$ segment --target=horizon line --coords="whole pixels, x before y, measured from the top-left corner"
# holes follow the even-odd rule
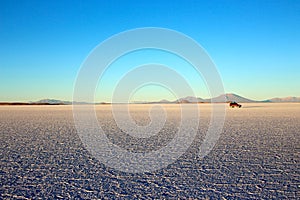
[[[224,96],[227,98],[226,96],[229,95],[233,95],[236,97],[240,97],[246,100],[252,101],[255,102],[265,102],[274,99],[279,99],[296,98],[300,98],[300,97],[296,96],[295,96],[274,97],[261,100],[255,100],[244,97],[239,95],[235,93],[223,93],[225,94],[220,94],[219,96],[208,98],[203,98],[195,96],[188,96],[177,98],[179,99],[170,100],[166,98],[163,98],[159,100],[147,101],[149,100],[137,100],[129,102],[108,102],[104,101],[92,102],[83,101],[65,100],[50,98],[46,98],[35,101],[20,101],[16,100],[10,101],[0,101],[1,104],[8,103],[13,103],[18,104],[16,103],[25,104],[38,104],[36,103],[42,104],[46,104],[50,102],[41,102],[44,100],[49,100],[58,101],[56,102],[50,103],[51,105],[56,104],[85,104],[150,104],[157,103],[161,104],[166,103],[166,104],[171,103],[179,103],[187,98],[193,98],[200,99],[200,101],[196,102],[188,102],[191,103],[217,103],[219,102],[212,102],[212,98],[213,99]],[[223,102],[225,103],[225,101],[221,101],[220,103]]]

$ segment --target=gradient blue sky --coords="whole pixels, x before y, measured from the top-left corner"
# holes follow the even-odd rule
[[[67,100],[72,99],[74,81],[82,63],[92,49],[102,41],[113,35],[126,30],[143,27],[160,27],[172,29],[183,33],[191,37],[204,47],[215,63],[223,80],[226,92],[232,92],[252,99],[261,100],[274,97],[295,96],[300,96],[300,1],[294,0],[243,0],[179,1],[139,1],[114,1],[44,1],[0,0],[0,101],[27,101],[48,98]],[[165,98],[158,94],[157,99]],[[198,87],[195,83],[192,87]]]

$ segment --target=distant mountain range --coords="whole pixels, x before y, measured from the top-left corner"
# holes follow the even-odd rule
[[[53,99],[43,99],[38,101],[22,102],[0,102],[0,105],[72,105],[73,103],[72,101],[65,101]],[[88,104],[90,103],[82,102],[74,102],[75,105],[76,104]]]
[[[189,96],[182,98],[179,99],[175,101],[172,101],[162,100],[158,102],[151,102],[154,103],[212,103],[210,102],[215,103],[236,102],[245,103],[266,102],[272,102],[276,103],[281,102],[300,102],[300,97],[292,97],[278,98],[274,98],[260,101],[254,100],[249,99],[232,93],[229,93],[221,95],[220,96],[208,99],[205,99],[197,97]]]
[[[257,101],[246,98],[243,97],[232,93],[227,93],[229,94],[224,94],[214,98],[209,99],[205,99],[207,100],[205,101],[218,103],[225,102],[237,102],[246,103],[257,102]]]
[[[215,103],[234,102],[246,103],[263,102],[271,102],[275,103],[280,102],[300,102],[300,97],[292,97],[278,98],[274,98],[261,101],[253,100],[240,96],[236,94],[231,93],[227,93],[227,94],[220,95],[220,96],[209,99],[205,99],[188,96],[188,97],[178,99],[176,102],[181,103],[211,103],[209,102]]]
[[[65,105],[80,104],[90,104],[92,103],[83,102],[69,101],[65,101],[53,99],[43,99],[38,101],[32,102],[29,103],[43,104],[46,103],[46,104],[61,105]]]
[[[57,104],[68,105],[73,103],[70,101],[64,101],[53,99],[43,99],[38,101],[33,102],[29,102],[31,103],[44,104],[42,103],[53,104]]]
[[[157,102],[160,103],[212,103],[210,102],[215,103],[234,102],[241,102],[245,103],[256,102],[260,102],[262,101],[257,101],[245,98],[235,94],[229,93],[228,94],[224,94],[213,98],[205,99],[197,97],[189,96],[182,98],[178,99],[175,101],[171,101],[165,102],[168,100],[164,100]],[[264,100],[263,102],[265,102]]]
[[[146,104],[144,103],[151,104],[157,103],[164,104],[185,103],[218,103],[235,102],[244,103],[267,102],[271,103],[290,102],[300,102],[300,97],[294,97],[274,98],[261,101],[252,100],[232,93],[227,93],[214,98],[206,99],[201,98],[197,97],[189,96],[175,100],[176,101],[169,101],[164,99],[156,102],[150,102],[144,101],[134,102],[132,103],[142,104]],[[0,102],[0,105],[63,105],[82,104],[90,104],[92,103],[83,102],[79,102],[65,101],[53,99],[43,99],[41,100],[32,102]],[[102,103],[95,103],[98,104],[110,104],[108,103],[100,102]]]
[[[300,102],[300,97],[287,97],[283,98],[273,98],[268,101],[270,102]]]
[[[135,103],[139,104],[150,103],[211,103],[209,102],[218,103],[227,102],[232,101],[244,103],[247,102],[247,103],[252,102],[258,102],[260,101],[256,101],[245,98],[235,94],[230,94],[225,94],[209,99],[203,99],[198,97],[189,96],[173,101],[169,101],[164,99],[157,102],[138,101],[132,102]],[[72,103],[72,101],[64,101],[53,99],[43,99],[41,100],[29,103],[42,104],[52,104],[59,105],[57,104],[66,105],[71,105]],[[87,104],[89,103],[83,102],[73,102],[76,104]]]

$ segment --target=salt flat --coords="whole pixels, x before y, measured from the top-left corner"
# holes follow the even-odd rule
[[[1,136],[0,163],[0,199],[13,198],[27,199],[36,198],[84,198],[89,199],[94,198],[169,198],[194,198],[201,199],[205,198],[246,199],[300,199],[300,103],[245,103],[242,108],[226,108],[226,118],[223,131],[213,150],[203,159],[198,158],[199,147],[205,135],[210,122],[211,112],[210,104],[199,104],[200,114],[200,125],[196,137],[191,145],[179,159],[165,168],[153,172],[135,173],[122,172],[106,166],[92,156],[82,143],[75,128],[72,111],[72,106],[0,106],[0,132]],[[180,104],[170,105],[163,105],[167,113],[167,121],[157,137],[139,139],[129,138],[118,127],[114,121],[111,111],[111,105],[100,105],[96,106],[99,123],[109,139],[115,144],[129,151],[135,152],[150,151],[161,148],[171,140],[180,124]],[[131,117],[141,126],[146,125],[150,122],[149,109],[152,105],[130,105]]]

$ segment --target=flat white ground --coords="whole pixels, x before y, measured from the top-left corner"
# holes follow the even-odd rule
[[[196,138],[184,154],[177,160],[167,167],[157,171],[133,174],[118,171],[108,167],[96,159],[87,151],[79,138],[73,122],[72,106],[0,106],[0,198],[31,198],[35,197],[48,198],[143,198],[234,198],[261,199],[259,198],[294,199],[300,199],[300,103],[244,103],[242,108],[230,108],[226,105],[226,117],[223,131],[212,151],[203,159],[198,158],[199,147],[205,136],[211,117],[211,104],[199,104],[200,123]],[[133,152],[147,152],[161,148],[171,140],[180,125],[180,106],[188,108],[193,106],[187,105],[163,105],[167,114],[167,121],[159,133],[155,137],[140,139],[129,137],[118,127],[113,118],[112,105],[100,105],[96,106],[99,123],[111,141],[118,146]],[[150,123],[149,110],[153,105],[130,105],[131,117],[139,126],[144,126]],[[117,107],[126,105],[117,105],[116,110],[118,115],[123,115]]]

